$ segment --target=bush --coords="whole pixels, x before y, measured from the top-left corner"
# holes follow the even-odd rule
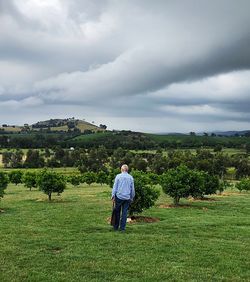
[[[161,185],[164,192],[168,195],[174,200],[174,204],[177,205],[179,204],[180,198],[187,198],[190,194],[190,185],[189,181],[190,177],[190,170],[185,166],[180,166],[175,169],[171,169],[167,171],[169,172],[163,174],[161,178]]]
[[[9,174],[9,180],[10,182],[15,184],[16,185],[20,183],[22,183],[22,178],[23,174],[22,171],[18,170],[14,171],[16,170],[12,171]]]
[[[207,173],[202,171],[192,170],[182,165],[174,169],[170,169],[169,171],[162,175],[161,180],[161,185],[164,192],[174,199],[174,205],[178,205],[181,198],[186,198],[190,196],[197,198],[202,198],[206,195],[216,193],[217,189],[219,189],[219,182],[217,176],[211,176]]]
[[[214,194],[218,191],[216,190],[220,190],[220,186],[221,186],[218,176],[209,175],[208,173],[205,173],[203,174],[204,178],[204,195],[209,195]],[[223,182],[225,182],[224,180]]]
[[[83,183],[87,183],[88,185],[92,185],[91,184],[96,182],[96,174],[93,172],[85,172],[82,176],[82,181]]]
[[[108,176],[107,183],[112,189],[113,187],[113,186],[116,175],[120,173],[120,170],[118,169],[114,169],[110,171],[109,170]]]
[[[150,185],[148,177],[146,175],[139,172],[133,172],[135,191],[135,196],[134,201],[130,204],[129,211],[130,216],[134,214],[135,213],[140,213],[144,210],[149,208],[153,206],[158,198],[160,194],[160,191]]]
[[[37,182],[39,189],[49,196],[48,197],[49,201],[51,201],[51,197],[52,193],[57,193],[59,194],[63,192],[66,187],[66,183],[65,178],[61,175],[55,172],[51,171],[44,170],[38,175],[37,180]]]
[[[103,184],[108,184],[108,176],[107,172],[101,171],[97,173],[97,175],[96,182],[102,185]]]
[[[219,194],[220,194],[225,190],[231,187],[233,185],[229,182],[224,180],[220,180],[219,183],[219,185],[218,190],[217,188]]]
[[[244,190],[246,191],[250,191],[250,179],[248,178],[243,178],[241,181],[236,184],[236,187],[240,192]]]
[[[81,182],[81,176],[79,175],[72,175],[68,177],[68,182],[72,184],[74,186],[79,186]]]
[[[37,187],[37,173],[33,172],[31,172],[27,171],[23,176],[22,178],[22,182],[23,182],[25,187],[29,188],[31,192],[31,189]]]
[[[9,182],[9,178],[8,177],[5,173],[0,171],[0,198],[3,198],[4,194],[4,190],[6,189]]]
[[[159,184],[160,178],[160,176],[154,173],[150,172],[151,173],[147,173],[147,176],[149,180],[149,182],[151,185],[155,185]]]

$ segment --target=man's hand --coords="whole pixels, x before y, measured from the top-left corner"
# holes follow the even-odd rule
[[[113,198],[111,199],[114,204],[115,202],[115,197],[111,197]]]

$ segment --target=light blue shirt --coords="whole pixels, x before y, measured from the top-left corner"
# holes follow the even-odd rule
[[[132,176],[126,172],[122,172],[116,176],[112,191],[112,198],[116,196],[120,199],[123,200],[130,200],[132,201],[135,195],[134,182],[134,180]]]

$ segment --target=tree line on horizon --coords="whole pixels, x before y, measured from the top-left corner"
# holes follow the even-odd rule
[[[0,148],[47,148],[52,148],[59,147],[64,148],[77,147],[86,149],[95,148],[102,145],[109,149],[116,149],[120,147],[132,150],[149,150],[162,148],[163,149],[174,149],[197,148],[202,148],[206,147],[213,148],[220,146],[226,148],[233,148],[244,149],[250,153],[250,137],[227,137],[205,136],[194,136],[190,135],[180,136],[174,136],[150,134],[128,131],[107,131],[94,133],[89,130],[85,133],[74,132],[74,130],[67,133],[44,133],[40,132],[23,134],[0,134]]]

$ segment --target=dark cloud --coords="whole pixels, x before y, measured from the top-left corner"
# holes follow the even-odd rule
[[[249,0],[233,1],[224,0],[214,1],[157,1],[141,0],[129,1],[51,0],[39,2],[34,0],[21,1],[13,0],[0,2],[0,23],[3,28],[0,31],[0,117],[7,122],[9,118],[19,120],[15,113],[19,109],[29,120],[62,115],[68,113],[71,117],[75,112],[86,118],[110,121],[112,127],[128,127],[131,123],[131,129],[138,129],[134,124],[141,125],[141,130],[156,131],[183,131],[186,127],[199,128],[203,126],[205,130],[211,126],[244,128],[250,119],[247,109],[250,105],[249,91],[250,87],[250,33]],[[155,125],[157,120],[162,121],[161,125]]]

